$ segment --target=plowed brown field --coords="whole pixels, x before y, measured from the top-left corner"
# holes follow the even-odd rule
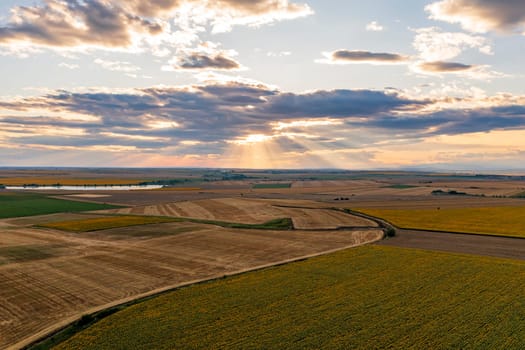
[[[210,278],[289,260],[378,240],[383,236],[379,229],[284,231],[228,229],[216,226],[183,222],[128,227],[78,234],[68,233],[46,229],[36,229],[27,225],[67,218],[67,213],[23,220],[0,221],[0,336],[0,348],[18,348],[32,337],[42,335],[68,321],[105,306],[157,290],[197,280]],[[301,224],[300,215],[313,215],[306,209],[274,207],[262,201],[219,200],[205,203],[187,203],[179,207],[163,206],[133,209],[151,213],[163,210],[195,217],[226,218],[238,211],[242,219],[263,220],[291,212]],[[323,222],[340,222],[346,225],[352,223],[351,216],[330,210]],[[323,217],[328,209],[310,209]],[[305,223],[315,220],[307,219]]]
[[[270,220],[280,218],[291,218],[296,229],[334,229],[342,227],[377,227],[376,223],[372,221],[327,208],[325,204],[309,201],[273,200],[235,198],[222,198],[220,199],[212,199],[171,203],[138,207],[117,209],[105,211],[110,213],[144,215],[184,217],[211,220],[215,220],[242,223],[263,223]]]

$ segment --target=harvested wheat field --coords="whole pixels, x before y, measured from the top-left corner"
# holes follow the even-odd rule
[[[307,231],[295,230],[281,231],[246,229],[234,229],[189,222],[175,222],[117,228],[81,233],[71,233],[48,229],[38,229],[29,225],[68,220],[68,214],[57,214],[18,221],[13,219],[0,221],[1,234],[0,239],[0,348],[17,348],[87,313],[143,295],[193,281],[212,278],[259,267],[379,240],[383,237],[381,229],[368,229]],[[215,213],[210,205],[204,208],[216,217],[226,214]],[[84,215],[87,221],[92,221],[99,216]],[[78,220],[81,216],[73,213],[69,220]],[[233,203],[226,200],[233,210],[237,210]],[[214,204],[217,209],[222,208],[219,202]]]
[[[241,223],[257,224],[280,218],[291,218],[296,229],[334,229],[346,227],[374,227],[378,225],[372,221],[327,208],[327,205],[311,201],[276,200],[232,198],[222,198],[193,201],[189,201],[111,210],[105,211],[109,213],[143,215],[183,217],[210,220],[216,220]]]

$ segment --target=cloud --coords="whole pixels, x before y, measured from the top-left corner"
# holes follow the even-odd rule
[[[211,0],[207,1],[202,1],[205,5],[212,19],[213,32],[222,32],[231,30],[233,26],[238,25],[258,26],[266,24],[270,24],[278,21],[289,20],[312,15],[314,12],[308,5],[292,3],[287,0],[254,0],[250,1],[244,0],[222,0],[214,1]]]
[[[137,50],[147,44],[160,54],[167,55],[159,45],[169,46],[178,43],[188,44],[195,41],[197,33],[203,31],[208,24],[216,32],[231,30],[232,26],[239,25],[256,26],[309,15],[314,12],[306,5],[290,3],[286,0],[256,0],[252,1],[234,0],[222,0],[218,1],[204,0],[183,1],[179,0],[155,0],[146,2],[135,0],[117,0],[113,1],[99,0],[43,0],[41,6],[16,6],[11,9],[11,15],[7,24],[0,28],[0,44],[16,51],[38,47],[60,49],[84,49],[88,48]]]
[[[369,63],[372,64],[400,64],[405,63],[410,59],[406,56],[394,53],[377,53],[368,51],[352,50],[342,49],[330,52],[322,52],[326,59],[317,60],[318,63],[335,64]]]
[[[221,48],[219,44],[207,41],[200,43],[197,47],[190,49],[179,49],[176,55],[169,61],[167,65],[163,66],[161,70],[168,71],[187,70],[192,71],[215,70],[230,71],[246,69],[234,57],[239,54],[234,50],[225,50]]]
[[[231,147],[250,147],[261,150],[272,145],[276,154],[268,154],[268,159],[276,157],[275,164],[305,164],[307,157],[320,157],[317,164],[351,164],[360,151],[371,159],[361,164],[377,164],[376,156],[384,160],[387,155],[393,155],[393,149],[414,150],[414,145],[439,137],[491,132],[523,134],[525,122],[525,96],[500,96],[450,99],[447,104],[442,98],[430,99],[412,98],[400,92],[371,90],[319,90],[301,93],[282,91],[263,84],[231,81],[187,86],[159,86],[110,92],[99,89],[84,91],[57,91],[39,96],[0,101],[0,150],[12,150],[3,154],[25,154],[26,159],[32,159],[29,150],[42,156],[59,151],[63,162],[66,153],[75,159],[91,154],[94,161],[107,158],[95,157],[97,153],[112,152],[127,165],[142,165],[145,158],[155,157],[157,164],[216,165],[235,164],[236,157]],[[434,65],[434,69],[460,69],[442,62]],[[8,158],[18,164],[16,158]]]
[[[266,103],[261,106],[260,111],[265,115],[274,115],[278,116],[280,120],[291,118],[318,117],[352,117],[372,115],[384,112],[414,108],[427,102],[404,98],[395,93],[391,94],[382,91],[364,90],[341,90],[317,91],[302,94],[286,93],[280,93],[267,100],[271,103]]]
[[[384,29],[384,27],[377,22],[376,21],[372,21],[366,25],[366,30],[369,31],[383,31]]]
[[[402,111],[416,108],[426,102],[413,100],[380,91],[354,90],[317,91],[303,94],[284,93],[264,85],[253,85],[232,82],[224,84],[199,85],[184,87],[158,87],[132,90],[128,92],[112,93],[94,91],[78,93],[62,91],[38,97],[0,103],[0,109],[17,111],[25,116],[0,116],[1,130],[5,130],[5,125],[21,127],[26,134],[23,139],[13,138],[12,142],[39,143],[41,130],[55,130],[58,126],[82,130],[86,142],[94,142],[99,136],[103,139],[112,138],[106,133],[160,137],[168,137],[171,145],[183,140],[190,140],[202,142],[225,142],[250,133],[263,134],[272,131],[276,122],[299,119],[332,118],[360,117],[385,112]],[[72,138],[68,141],[72,147],[78,142],[78,138]],[[73,120],[64,119],[69,113],[78,116]],[[53,143],[50,136],[45,143]],[[113,144],[121,144],[119,138]],[[85,121],[78,117],[85,115]],[[46,113],[48,117],[38,117]],[[137,148],[141,144],[138,139]],[[33,127],[38,125],[38,131]]]
[[[161,23],[124,12],[120,6],[98,0],[79,1],[73,0],[68,1],[46,0],[42,6],[27,7],[23,6],[14,7],[11,11],[11,19],[7,26],[0,28],[0,44],[29,44],[48,47],[73,47],[84,46],[115,47],[131,47],[135,35],[156,35],[161,33],[163,29]]]
[[[519,0],[507,0],[503,1],[485,0],[441,0],[425,6],[425,10],[430,13],[430,18],[445,21],[451,23],[458,23],[465,29],[474,32],[478,32],[482,33],[490,31],[510,32],[515,31],[523,33],[525,29],[525,7],[523,1]]]
[[[460,55],[465,49],[476,49],[480,52],[486,54],[492,54],[492,49],[488,40],[481,36],[476,36],[458,32],[443,32],[440,28],[434,27],[427,27],[423,28],[415,29],[416,35],[413,42],[413,48],[417,51],[420,58],[426,61],[443,61],[452,59]]]
[[[475,66],[454,62],[435,61],[433,62],[424,62],[419,64],[419,67],[423,70],[429,72],[437,72],[441,73],[454,72],[460,72],[473,69]]]
[[[282,51],[278,52],[270,51],[268,53],[267,51],[267,56],[270,57],[281,57],[293,55],[291,51]]]
[[[452,74],[459,75],[465,78],[483,80],[490,80],[496,78],[502,78],[506,76],[505,74],[491,70],[489,65],[471,65],[462,63],[445,61],[438,61],[426,62],[416,62],[411,65],[411,70],[417,73],[440,76],[444,74]]]
[[[68,69],[72,70],[74,69],[78,69],[80,66],[77,64],[71,64],[63,62],[62,61],[59,65],[59,67],[67,68]]]
[[[94,62],[102,67],[107,70],[114,71],[129,73],[134,72],[141,70],[141,68],[128,62],[122,61],[116,61],[104,60],[99,58],[94,60]]]
[[[183,57],[178,58],[174,69],[185,70],[200,70],[204,69],[221,70],[239,70],[241,67],[240,63],[233,58],[229,57],[222,53],[218,53],[214,55],[208,55],[204,53],[195,52]]]

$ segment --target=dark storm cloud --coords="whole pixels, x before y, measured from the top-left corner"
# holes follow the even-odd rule
[[[441,73],[454,72],[460,72],[470,70],[476,66],[453,62],[436,61],[434,62],[423,62],[417,66],[424,71],[429,72]]]

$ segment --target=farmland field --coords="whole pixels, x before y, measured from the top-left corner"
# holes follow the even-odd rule
[[[154,190],[121,191],[46,189],[36,194],[0,190],[0,236],[0,348],[18,348],[90,313],[186,284],[295,260],[381,240],[383,232],[374,221],[345,213],[343,208],[392,209],[408,212],[417,225],[435,225],[427,228],[453,230],[450,214],[456,215],[460,231],[476,230],[487,233],[523,232],[524,199],[511,198],[525,190],[525,177],[476,177],[418,173],[314,172],[220,171],[200,169],[11,169],[0,171],[0,177],[31,179],[37,177],[52,183],[81,179],[132,181],[149,179],[178,186]],[[425,238],[401,229],[398,236],[366,247],[181,289],[173,293],[179,299],[163,299],[171,311],[147,309],[134,321],[130,315],[116,332],[122,332],[121,339],[140,342],[130,346],[140,348],[142,343],[128,333],[141,332],[149,348],[163,347],[156,336],[163,332],[167,347],[252,348],[369,348],[390,346],[401,348],[514,348],[524,332],[515,315],[521,310],[517,296],[523,279],[523,262],[409,250],[402,247],[450,250],[479,254],[525,259],[525,240],[469,235],[461,240],[453,240],[464,235],[427,233]],[[461,196],[431,195],[437,189],[474,194]],[[253,189],[253,184],[292,184],[284,188]],[[101,341],[111,341],[104,346],[116,348],[120,345],[101,333]],[[435,211],[448,216],[432,220]],[[415,220],[414,209],[423,211]]]
[[[165,217],[155,217],[133,216],[111,216],[107,217],[101,217],[78,220],[63,221],[41,224],[40,227],[56,229],[66,231],[81,232],[85,232],[131,226],[140,225],[157,224],[177,221],[176,219]]]
[[[376,246],[365,246],[286,265],[184,288],[132,306],[106,318],[61,344],[54,349],[171,349],[175,348],[282,349],[316,348],[321,349],[372,349],[376,348],[421,349],[517,349],[522,347],[525,330],[523,311],[525,304],[521,289],[525,281],[525,262],[519,261]]]
[[[129,208],[124,208],[107,211],[108,213],[142,215],[181,217],[187,217],[204,220],[215,220],[248,224],[261,224],[273,220],[290,217],[293,222],[294,227],[298,229],[335,229],[341,227],[373,227],[378,225],[372,221],[334,210],[321,203],[309,201],[270,200],[234,198],[220,198],[207,200],[187,201]]]
[[[504,236],[521,237],[525,237],[525,207],[519,207],[452,208],[430,209],[358,209],[358,211],[384,219],[399,227],[403,228],[457,232],[481,234],[491,234]]]
[[[206,224],[207,220],[189,220],[170,217],[134,217],[108,216],[97,212],[86,214],[66,213],[0,220],[0,348],[11,346],[18,348],[29,341],[78,318],[83,314],[143,295],[196,280],[213,278],[250,269],[379,240],[384,233],[377,227],[355,228],[348,230],[277,230],[280,225],[289,223],[279,220],[261,225],[265,230],[255,229],[260,224],[236,224],[228,226],[228,222]],[[77,231],[73,233],[50,229],[52,225]],[[45,230],[34,225],[49,225]]]
[[[290,188],[292,184],[290,183],[258,183],[253,185],[253,189],[281,189]]]
[[[5,218],[18,217],[48,214],[62,212],[74,212],[98,210],[113,208],[116,206],[101,204],[80,202],[49,198],[44,195],[29,193],[0,193],[0,219]]]

